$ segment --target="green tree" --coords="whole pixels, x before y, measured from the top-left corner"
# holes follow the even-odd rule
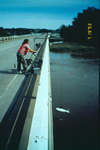
[[[4,27],[0,27],[0,37],[5,36],[7,36],[8,35],[6,31],[4,31],[6,30],[2,28]]]
[[[73,42],[84,43],[90,45],[99,46],[100,32],[100,20],[99,22],[100,14],[100,10],[93,7],[89,7],[87,10],[83,10],[83,13],[79,13],[78,12],[77,17],[73,18],[73,21],[71,26],[67,26],[67,28],[64,24],[61,28],[60,33],[61,37],[63,37],[64,41],[69,41]],[[91,36],[91,40],[88,40],[88,23],[91,23],[92,24],[92,28],[91,31],[92,29],[91,33],[92,32]]]

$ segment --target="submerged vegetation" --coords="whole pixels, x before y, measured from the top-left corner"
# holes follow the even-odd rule
[[[91,58],[99,58],[99,48],[91,46],[88,46],[76,43],[66,42],[64,43],[59,43],[51,44],[50,47],[50,51],[57,52],[65,52],[72,53],[70,54],[74,57],[78,57]]]

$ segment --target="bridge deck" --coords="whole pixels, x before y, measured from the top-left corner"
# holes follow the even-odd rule
[[[11,107],[10,111],[1,124],[0,129],[1,140],[0,147],[2,150],[8,148],[8,149],[21,150],[30,150],[36,148],[37,150],[42,149],[39,147],[41,147],[46,150],[49,149],[49,150],[53,150],[53,132],[52,111],[52,102],[51,91],[50,74],[49,53],[49,40],[47,39],[45,48],[44,46],[42,47],[44,50],[42,57],[43,61],[41,69],[40,74],[30,74],[25,82],[24,86],[21,93],[20,93],[19,97],[16,102],[12,110],[12,108]]]

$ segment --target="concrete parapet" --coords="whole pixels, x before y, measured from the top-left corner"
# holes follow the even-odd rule
[[[7,36],[5,37],[0,37],[0,41],[5,41],[15,39],[17,37],[11,36]]]
[[[20,36],[17,35],[15,36],[10,36],[0,37],[0,41],[6,41],[15,39],[24,37],[29,36],[33,36],[31,35],[18,35]]]

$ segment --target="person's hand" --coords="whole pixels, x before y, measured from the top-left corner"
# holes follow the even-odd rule
[[[33,54],[37,52],[32,52]]]

